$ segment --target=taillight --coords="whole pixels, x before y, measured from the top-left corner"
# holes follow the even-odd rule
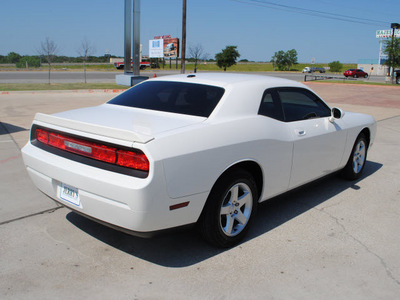
[[[72,137],[59,133],[53,132],[47,129],[37,128],[35,131],[35,137],[37,141],[46,145],[62,150],[101,161],[129,168],[145,171],[149,171],[149,162],[145,154],[139,150],[126,150],[85,140]]]

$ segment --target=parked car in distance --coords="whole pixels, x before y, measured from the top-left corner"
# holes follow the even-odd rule
[[[395,70],[394,73],[395,71],[394,75],[395,73],[396,84],[400,84],[400,70]]]
[[[345,77],[350,77],[359,78],[357,77],[364,78],[368,78],[368,73],[367,73],[360,69],[349,69],[345,71],[344,74]]]
[[[138,64],[140,64],[139,66],[140,70],[144,70],[148,67],[152,67],[151,66],[150,62],[141,62]],[[117,69],[124,69],[124,61],[120,62],[116,62],[114,63],[114,67]],[[131,60],[131,67],[133,67],[133,63]]]
[[[23,159],[32,181],[43,193],[72,210],[103,224],[139,236],[151,236],[177,227],[195,225],[207,241],[219,247],[230,247],[241,241],[252,223],[259,203],[339,170],[345,178],[352,180],[360,178],[366,163],[367,153],[373,143],[376,131],[376,122],[371,116],[330,107],[307,86],[299,82],[267,76],[239,74],[201,73],[158,77],[141,82],[102,105],[63,112],[51,115],[38,113],[33,121],[30,139],[22,151]]]
[[[311,73],[315,72],[324,73],[326,72],[326,69],[322,67],[305,67],[302,71],[302,73]]]

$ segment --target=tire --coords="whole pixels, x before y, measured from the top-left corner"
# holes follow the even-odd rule
[[[368,74],[366,74],[365,73],[364,78],[368,78]]]
[[[396,84],[400,84],[400,76],[397,76],[396,79]]]
[[[347,163],[342,172],[342,176],[346,179],[350,180],[354,180],[360,178],[364,169],[367,157],[368,145],[365,135],[362,132],[357,138],[354,145],[351,153]]]
[[[354,78],[358,78],[358,75],[356,74],[353,75]]]
[[[231,247],[239,243],[245,236],[254,218],[257,208],[258,197],[256,184],[251,174],[243,169],[234,169],[221,177],[215,184],[210,193],[205,206],[198,222],[198,228],[205,240],[218,247],[225,248]]]

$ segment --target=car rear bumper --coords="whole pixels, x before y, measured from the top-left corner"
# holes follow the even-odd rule
[[[160,169],[157,174],[151,172],[147,178],[138,178],[101,169],[70,160],[45,151],[29,143],[22,150],[23,159],[30,177],[39,190],[63,205],[81,214],[106,224],[111,227],[118,228],[123,231],[129,231],[141,236],[151,236],[158,231],[185,225],[197,222],[207,195],[203,194],[192,195],[172,200],[168,195],[161,162],[159,165]],[[63,184],[77,189],[79,200],[75,201],[69,201],[64,199],[61,194]],[[175,209],[176,205],[188,202],[187,206]]]

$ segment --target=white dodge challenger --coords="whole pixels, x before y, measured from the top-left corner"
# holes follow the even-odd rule
[[[337,108],[331,108],[303,83],[271,77],[254,75],[202,73],[198,74],[166,76],[145,81],[122,93],[103,105],[48,115],[37,113],[33,122],[29,141],[22,151],[24,162],[32,181],[42,192],[70,209],[109,226],[141,236],[152,236],[157,233],[195,223],[206,240],[219,247],[229,247],[238,243],[245,235],[254,218],[258,203],[331,173],[341,170],[341,174],[348,179],[356,179],[360,177],[365,166],[368,148],[372,145],[376,132],[376,123],[372,116],[342,111]]]

